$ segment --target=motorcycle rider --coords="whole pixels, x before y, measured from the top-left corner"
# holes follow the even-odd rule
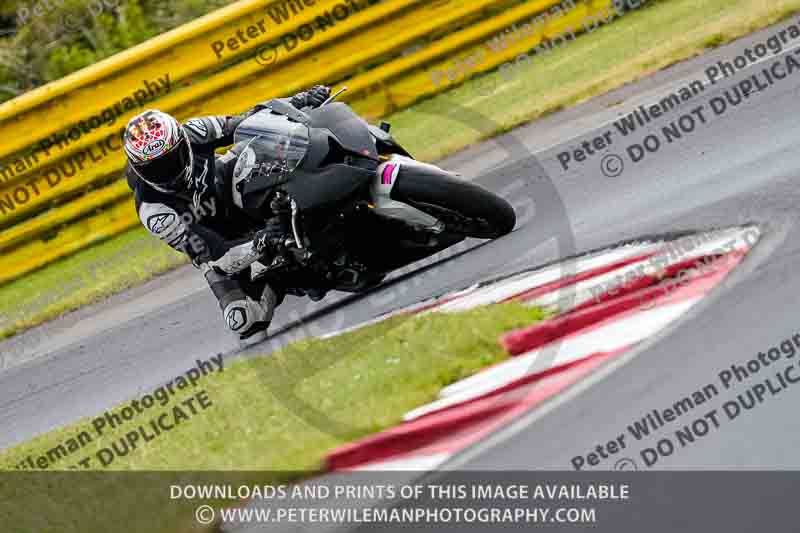
[[[285,238],[291,230],[285,214],[278,212],[266,222],[253,220],[232,204],[232,174],[242,146],[235,145],[223,155],[217,155],[214,150],[233,144],[234,129],[245,119],[265,106],[260,104],[240,115],[193,118],[181,125],[174,117],[157,110],[149,110],[131,119],[124,130],[124,147],[128,160],[126,171],[128,183],[135,194],[135,205],[141,222],[150,232],[173,248],[187,254],[204,275],[219,303],[227,327],[243,340],[268,329],[275,307],[284,299],[280,289],[250,281],[251,265],[261,259],[269,260],[272,244]],[[319,85],[291,97],[289,101],[295,108],[318,107],[330,96],[330,88]]]

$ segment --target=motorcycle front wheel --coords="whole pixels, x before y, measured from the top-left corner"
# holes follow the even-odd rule
[[[444,223],[447,232],[482,239],[494,239],[509,233],[515,228],[516,216],[513,208],[506,200],[474,183],[456,177],[440,169],[405,167],[401,173],[391,192],[391,198],[412,206],[438,219]]]

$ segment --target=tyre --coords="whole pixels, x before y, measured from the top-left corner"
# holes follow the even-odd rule
[[[423,164],[411,166],[403,166],[391,193],[391,198],[408,204],[438,219],[444,223],[447,232],[476,238],[489,239],[498,238],[511,232],[516,224],[516,216],[512,207],[507,201],[493,193],[475,184],[456,177],[432,165]]]

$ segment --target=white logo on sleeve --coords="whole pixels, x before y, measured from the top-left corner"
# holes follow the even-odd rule
[[[191,131],[204,138],[207,137],[208,129],[205,123],[202,119],[191,119],[185,123],[185,127],[191,130]]]
[[[208,185],[206,181],[206,177],[208,173],[208,161],[204,161],[203,171],[194,179],[193,190],[194,188],[193,202],[194,206],[198,209],[202,207],[202,202],[204,195],[208,189]]]
[[[247,321],[245,309],[242,307],[233,307],[228,313],[226,319],[229,328],[233,331],[237,331],[243,327]]]
[[[147,221],[147,228],[153,233],[157,235],[161,234],[166,229],[170,227],[176,221],[176,214],[171,212],[167,212],[165,213],[160,213],[150,216]]]

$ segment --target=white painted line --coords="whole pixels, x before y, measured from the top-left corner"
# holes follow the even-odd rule
[[[566,338],[510,359],[442,389],[439,396],[446,401],[439,400],[408,413],[404,419],[416,418],[425,413],[474,398],[507,384],[532,372],[545,370],[536,364],[540,354],[552,348],[554,344],[561,343],[557,347],[558,353],[547,367],[564,364],[600,352],[610,352],[638,342],[656,333],[690,309],[701,297],[658,307],[632,315],[623,319],[615,319],[610,323],[576,336]]]
[[[502,301],[539,286],[557,281],[567,274],[575,275],[638,255],[642,255],[659,251],[669,244],[662,241],[643,243],[635,243],[585,256],[566,262],[516,275],[484,287],[472,286],[409,306],[377,317],[350,327],[323,335],[320,339],[327,339],[384,321],[389,318],[405,313],[412,313],[417,309],[433,305],[422,313],[437,312],[459,312]],[[595,296],[590,290],[600,284],[606,284],[619,276],[637,270],[637,263],[577,284],[569,286],[570,303],[559,310],[564,312],[581,304]],[[678,260],[690,259],[710,253],[734,239],[737,249],[747,248],[744,237],[745,231],[759,231],[755,228],[730,228],[718,232],[713,240],[687,253],[682,253]],[[530,301],[531,305],[546,307],[556,305],[564,297],[561,290],[557,290]],[[446,301],[441,305],[434,305],[437,299]],[[647,262],[655,262],[654,258],[645,260]]]
[[[418,309],[434,304],[436,300],[441,300],[458,297],[468,294],[478,288],[477,284],[464,289],[452,293],[448,293],[437,298],[433,298],[399,309],[378,316],[374,318],[358,324],[339,330],[322,335],[319,339],[327,339],[357,330],[364,327],[378,323],[398,315],[407,314],[412,314]]]
[[[658,249],[662,243],[648,243],[631,245],[556,265],[551,266],[541,270],[524,273],[480,289],[467,296],[446,303],[430,311],[451,312],[456,312],[468,310],[483,305],[496,303],[542,285],[556,281],[568,274],[574,275],[635,256],[652,252]]]
[[[2,369],[7,369],[46,355],[75,344],[90,337],[99,335],[121,325],[150,314],[156,309],[163,308],[197,293],[208,291],[208,285],[204,277],[186,269],[187,275],[175,279],[172,283],[149,291],[130,300],[111,306],[101,303],[83,308],[90,313],[83,318],[73,322],[69,316],[53,322],[46,322],[6,341],[0,341],[6,359]]]
[[[605,288],[618,289],[622,284],[620,280],[631,281],[642,276],[637,274],[644,264],[644,272],[648,275],[653,275],[659,269],[684,261],[691,261],[716,252],[725,252],[731,249],[746,251],[749,247],[746,237],[748,231],[758,231],[754,228],[741,228],[737,227],[719,232],[700,234],[706,236],[702,240],[707,241],[687,251],[676,247],[675,243],[687,243],[696,241],[677,239],[663,244],[661,253],[647,259],[555,291],[540,296],[527,302],[531,305],[544,308],[557,308],[560,313],[564,313],[606,293]]]
[[[449,459],[453,453],[444,452],[430,455],[424,455],[408,456],[390,460],[370,463],[353,469],[353,471],[429,471],[435,469]]]
[[[455,312],[468,310],[479,306],[498,302],[544,284],[560,279],[567,272],[581,273],[609,263],[657,250],[663,243],[653,243],[627,245],[616,249],[597,253],[589,257],[583,257],[564,264],[555,265],[539,270],[522,273],[484,287],[473,285],[464,289],[443,295],[435,299],[431,299],[388,313],[349,327],[322,335],[320,339],[327,339],[351,332],[364,327],[378,323],[400,314],[411,313],[418,309],[433,305],[431,309],[425,310],[422,314],[433,312]],[[439,306],[434,305],[437,300],[447,300]]]

